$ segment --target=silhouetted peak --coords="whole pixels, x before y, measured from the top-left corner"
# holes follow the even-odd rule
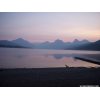
[[[43,42],[45,43],[49,43],[49,41],[45,41],[47,42]]]
[[[31,43],[29,41],[25,40],[22,38],[18,38],[14,40],[11,42],[22,43]]]
[[[22,38],[17,38],[16,41],[27,41]]]
[[[99,40],[94,43],[99,43],[100,45],[100,40]]]
[[[5,40],[0,40],[0,42],[9,42],[11,41]]]
[[[44,44],[49,44],[51,42],[47,41],[45,42],[42,43]]]
[[[85,39],[80,42],[88,43],[89,41]]]
[[[72,42],[76,43],[79,42],[79,41],[80,40],[76,39]]]
[[[57,43],[63,43],[63,41],[59,39],[58,39],[53,42]]]
[[[26,47],[32,47],[34,45],[28,41],[23,39],[24,38],[19,38],[17,39],[12,41],[12,42],[22,46],[26,46],[24,47],[28,46]]]

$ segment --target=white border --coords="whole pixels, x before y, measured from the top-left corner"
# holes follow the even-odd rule
[[[67,87],[61,88],[51,88],[53,87],[47,88],[17,88],[2,88],[1,86],[0,91],[0,100],[100,100],[100,95],[99,97],[100,89],[96,87],[97,88],[88,88],[90,87],[85,88],[81,87],[82,88],[65,88]],[[100,4],[99,2],[100,0],[48,0],[50,1],[46,0],[0,0],[0,12],[100,12]]]
[[[100,10],[100,0],[0,0],[0,12],[99,12]]]
[[[100,89],[98,88],[91,88],[93,87],[86,89],[88,88],[65,88],[67,87],[59,88],[61,87],[57,88],[58,87],[54,88],[53,87],[47,88],[48,87],[44,88],[40,87],[41,88],[20,88],[16,87],[18,88],[0,88],[0,100],[100,100],[100,95],[99,97],[100,91]]]

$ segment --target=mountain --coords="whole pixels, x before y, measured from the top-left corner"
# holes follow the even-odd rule
[[[33,43],[34,47],[34,48],[39,49],[51,49],[49,48],[50,42],[46,41],[47,42],[39,43]]]
[[[64,49],[65,48],[67,44],[63,41],[59,39],[55,40],[55,41],[51,43],[51,47],[55,49]]]
[[[22,39],[23,38],[19,38],[15,40],[12,40],[12,42],[25,47],[33,47],[34,45],[26,40]]]
[[[1,40],[0,43],[0,47],[19,47],[24,48],[22,47],[26,48],[30,48],[41,49],[57,49],[61,50],[59,49],[66,50],[98,50],[96,49],[100,50],[99,44],[100,46],[100,40],[95,42],[92,42],[92,43],[87,40],[85,40],[85,39],[80,41],[77,39],[76,39],[72,42],[65,42],[59,39],[56,40],[52,42],[47,41],[42,43],[31,43],[28,41],[21,38],[18,38],[18,39],[10,41],[6,40]]]
[[[59,39],[56,40],[52,43],[57,44],[59,44],[60,45],[65,43],[61,40]]]
[[[78,43],[81,42],[77,39],[76,39],[72,42],[74,43]]]
[[[0,40],[0,47],[4,47],[17,48],[22,48],[24,47],[17,44],[7,40]]]
[[[76,39],[72,42],[65,42],[59,39],[56,40],[52,42],[48,42],[48,41],[41,43],[37,43],[35,44],[34,42],[34,48],[41,49],[63,49],[61,50],[66,49],[73,49],[84,44],[86,44],[91,43],[87,40],[84,40],[80,41],[77,39]]]
[[[85,39],[80,42],[85,44],[86,43],[91,43],[87,40]]]
[[[74,40],[74,41],[67,45],[65,49],[72,50],[76,49],[78,47],[88,44],[92,43],[90,42],[89,41],[84,39],[85,40],[80,41],[77,39]]]
[[[34,44],[34,48],[43,49],[64,49],[66,47],[66,43],[59,39],[58,39],[53,42],[48,42],[48,41],[41,43]]]
[[[87,44],[76,48],[74,49],[81,50],[96,50],[100,51],[100,40],[98,40],[98,41],[90,43],[91,44]]]
[[[89,41],[85,39],[80,41],[77,39],[76,39],[71,43],[76,44],[84,44],[91,43]]]

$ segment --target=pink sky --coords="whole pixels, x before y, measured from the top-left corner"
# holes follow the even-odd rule
[[[0,39],[5,39],[12,40],[20,37],[28,40],[32,42],[49,41],[53,41],[57,39],[61,39],[65,41],[72,41],[77,38],[77,39],[81,40],[83,39],[87,39],[91,41],[95,41],[100,39],[100,13],[93,12],[91,13],[71,13],[41,13],[43,12],[39,13],[2,13],[1,11],[0,16]]]

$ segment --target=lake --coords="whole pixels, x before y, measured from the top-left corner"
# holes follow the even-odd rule
[[[100,61],[100,51],[87,51],[71,50],[52,50],[36,49],[31,49],[15,48],[0,48],[0,68],[40,68],[61,67],[65,67],[65,63],[66,64],[71,67],[98,67],[100,66],[92,63],[84,62],[86,61],[77,60],[73,57],[78,56],[84,56],[92,58]]]

